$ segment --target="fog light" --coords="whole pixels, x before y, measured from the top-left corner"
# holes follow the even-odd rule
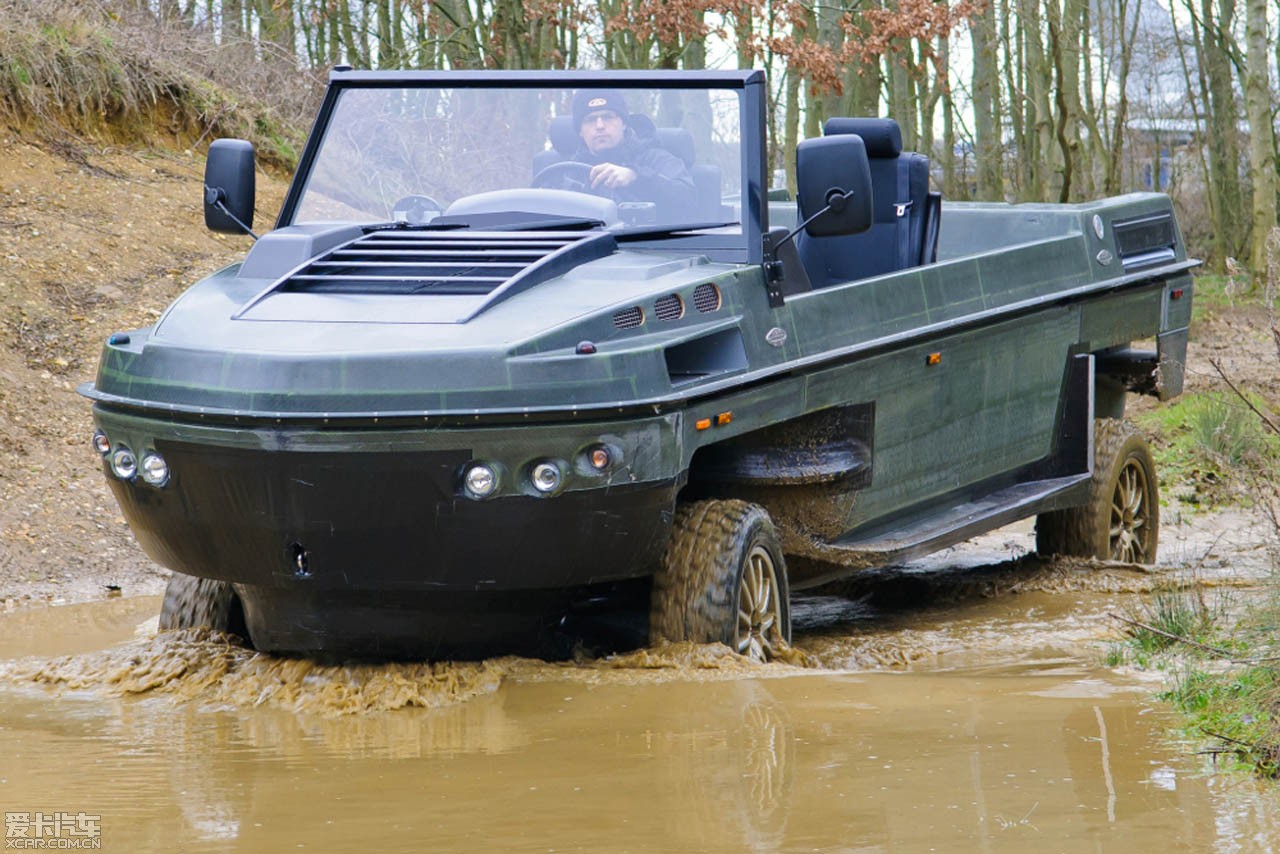
[[[590,450],[588,454],[588,459],[591,466],[598,471],[604,471],[609,467],[612,461],[611,455],[607,447],[599,446]]]
[[[133,452],[125,446],[119,446],[111,458],[111,467],[116,476],[123,480],[130,480],[137,474],[137,460]]]
[[[169,478],[169,470],[166,462],[158,453],[148,452],[143,455],[141,463],[141,475],[144,481],[154,486],[162,486],[166,484]]]
[[[96,430],[93,435],[92,440],[92,444],[95,450],[105,458],[110,452],[110,441],[106,434],[101,430]]]
[[[562,474],[558,466],[552,462],[541,462],[534,466],[531,473],[531,480],[535,488],[540,492],[548,494],[557,490],[562,483]]]
[[[479,498],[486,498],[496,490],[498,483],[498,476],[494,468],[486,464],[476,464],[468,468],[464,476],[465,489],[473,496]]]

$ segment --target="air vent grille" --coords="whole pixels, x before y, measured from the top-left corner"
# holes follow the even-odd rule
[[[447,294],[487,294],[569,248],[594,235],[575,232],[451,232],[386,229],[370,233],[315,260],[279,284],[278,290],[338,293]]]
[[[620,310],[613,315],[613,323],[617,329],[622,330],[636,328],[642,325],[644,321],[644,314],[642,308],[638,306]]]
[[[681,318],[684,313],[684,303],[678,295],[670,294],[659,298],[655,301],[654,310],[657,318],[664,321],[672,321]]]
[[[711,283],[703,283],[694,290],[693,300],[696,310],[701,313],[706,313],[718,310],[721,305],[721,295],[717,286]]]
[[[1159,214],[1114,222],[1113,227],[1120,257],[1126,270],[1159,263],[1166,263],[1175,260],[1177,242],[1172,215],[1166,212]]]

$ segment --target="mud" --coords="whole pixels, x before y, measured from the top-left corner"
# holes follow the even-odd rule
[[[1153,697],[1161,676],[1102,667],[1103,654],[1120,633],[1113,618],[1160,585],[1199,585],[1210,595],[1245,596],[1269,566],[1243,523],[1227,527],[1233,540],[1184,533],[1180,564],[1153,569],[1036,560],[1023,549],[1030,528],[1013,528],[896,571],[795,598],[796,654],[789,663],[754,664],[717,645],[674,644],[610,656],[551,662],[512,658],[466,663],[331,666],[255,654],[228,636],[192,631],[156,633],[157,596],[3,614],[0,618],[0,796],[7,810],[101,813],[103,850],[275,851],[289,849],[722,851],[837,850],[1269,850],[1280,847],[1280,793],[1241,775],[1223,775],[1168,733],[1176,723]]]

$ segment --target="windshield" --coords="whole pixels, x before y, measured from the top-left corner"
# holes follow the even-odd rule
[[[334,222],[384,223],[389,222],[457,227],[505,217],[518,222],[528,214],[601,222],[611,227],[729,222],[719,232],[741,233],[739,202],[743,177],[741,89],[729,88],[552,88],[544,87],[407,85],[341,88],[290,220],[295,223]]]

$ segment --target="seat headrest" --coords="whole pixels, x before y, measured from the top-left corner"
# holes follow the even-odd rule
[[[626,124],[636,135],[642,139],[652,139],[656,137],[657,133],[657,129],[654,122],[649,116],[642,114],[629,114],[626,119]]]
[[[656,136],[659,146],[674,155],[682,161],[687,169],[694,165],[695,154],[693,137],[690,131],[684,128],[674,127],[656,128]]]
[[[863,138],[869,157],[898,157],[902,152],[902,140],[900,128],[895,120],[887,118],[866,118],[834,117],[827,120],[823,127],[824,136],[855,134]]]
[[[580,145],[581,139],[574,125],[572,115],[561,115],[551,119],[548,129],[548,137],[554,149],[566,157],[572,155]]]

